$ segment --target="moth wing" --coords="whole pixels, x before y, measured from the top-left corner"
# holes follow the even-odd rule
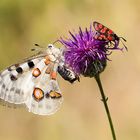
[[[11,104],[15,104],[17,106],[22,105],[20,104],[26,105],[30,113],[31,112],[41,115],[49,115],[55,113],[58,109],[63,100],[61,94],[58,84],[56,80],[51,79],[50,74],[46,74],[46,70],[51,66],[44,63],[44,57],[36,57],[36,58],[20,64],[17,66],[13,65],[0,73],[0,99],[6,102],[11,105]],[[43,99],[39,101],[35,100],[33,94],[36,88],[42,89],[44,96],[43,94]],[[38,76],[33,75],[34,70],[38,69],[40,72]],[[51,94],[49,93],[53,94],[51,96],[46,96],[46,94]],[[34,74],[38,74],[36,70]],[[53,95],[54,93],[56,98],[55,99]]]
[[[100,23],[96,21],[94,23],[93,21],[93,26],[96,31],[97,31],[95,35],[95,39],[104,40],[109,41],[107,40],[114,41],[115,39],[115,34],[112,30]]]
[[[99,24],[100,26],[100,23],[96,21],[94,21],[93,24],[93,26],[96,31],[100,31]],[[102,25],[102,24],[101,23],[101,25]]]

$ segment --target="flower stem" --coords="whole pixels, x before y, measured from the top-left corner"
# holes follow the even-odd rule
[[[113,140],[116,140],[116,137],[114,128],[110,113],[107,102],[108,98],[105,96],[104,92],[100,78],[99,74],[98,73],[95,77],[97,83],[100,90],[101,95],[102,99],[101,99],[104,105],[105,109],[108,119],[110,126],[110,127],[112,134]]]

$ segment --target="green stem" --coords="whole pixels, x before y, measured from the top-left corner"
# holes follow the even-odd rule
[[[112,134],[113,140],[116,140],[116,137],[114,128],[110,113],[107,102],[108,98],[105,96],[104,92],[100,78],[99,74],[98,73],[95,77],[97,83],[100,90],[101,95],[102,99],[101,100],[103,101],[105,109],[108,119],[110,126],[110,127]]]

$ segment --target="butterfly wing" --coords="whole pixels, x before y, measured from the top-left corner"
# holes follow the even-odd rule
[[[30,81],[32,77],[31,72],[34,67],[37,63],[39,63],[42,58],[37,58],[39,59],[34,59],[34,60],[19,64],[13,65],[8,68],[0,73],[0,98],[8,102],[17,104],[21,104],[25,102],[27,94],[24,88],[24,86],[27,86]],[[32,87],[32,85],[29,86]]]
[[[114,41],[115,40],[117,35],[110,29],[105,26],[104,25],[100,23],[95,21],[94,23],[93,21],[93,26],[96,31],[95,38],[95,39],[109,41]]]
[[[58,109],[63,100],[62,97],[56,78],[57,66],[58,68],[57,63],[46,60],[44,57],[40,56],[41,57],[36,57],[36,58],[23,63],[10,66],[9,68],[5,70],[0,73],[0,97],[2,100],[7,102],[11,104],[17,104],[15,105],[25,104],[30,112],[41,115],[49,115],[55,113]]]

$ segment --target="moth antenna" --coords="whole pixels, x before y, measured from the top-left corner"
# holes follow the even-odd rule
[[[128,49],[124,43],[122,42],[124,41],[121,41],[127,52],[128,50]]]
[[[128,51],[128,49],[125,44],[124,44],[122,40],[120,40],[124,47],[125,47],[126,51]],[[120,37],[122,39],[126,42],[126,40],[124,38]]]
[[[118,37],[121,39],[126,42],[127,40],[125,38],[121,37]]]

